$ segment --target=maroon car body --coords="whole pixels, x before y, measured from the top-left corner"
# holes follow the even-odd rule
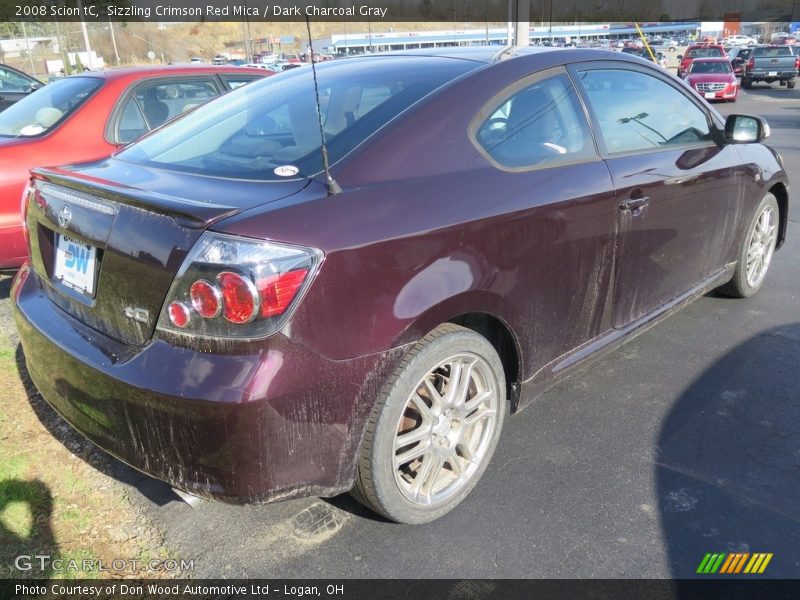
[[[77,430],[124,462],[191,493],[237,502],[342,493],[352,487],[368,419],[382,390],[414,344],[443,323],[456,323],[485,335],[502,359],[512,410],[518,410],[575,365],[655,323],[676,308],[731,278],[738,250],[759,200],[770,190],[781,204],[778,246],[786,233],[788,180],[777,155],[765,145],[727,143],[721,117],[686,86],[650,63],[610,52],[587,50],[503,51],[480,48],[427,56],[423,53],[352,58],[319,65],[320,89],[351,77],[401,77],[436,72],[443,77],[436,88],[369,132],[352,148],[339,152],[335,135],[330,141],[331,171],[342,193],[330,194],[318,162],[308,173],[265,181],[220,176],[212,171],[166,168],[137,159],[166,132],[179,141],[183,118],[138,142],[118,156],[92,164],[37,171],[27,210],[31,263],[20,271],[12,290],[16,318],[30,376],[43,395]],[[311,278],[286,321],[267,338],[242,340],[180,335],[164,325],[174,283],[199,240],[220,234],[227,239],[266,240],[319,251]],[[509,127],[516,117],[503,102],[526,82],[556,82],[576,109],[582,132],[580,154],[570,155],[574,131],[566,127],[543,165],[520,166],[481,142],[485,127]],[[604,125],[623,122],[615,111],[630,109],[630,126],[641,139],[647,114],[640,105],[619,106],[618,98],[646,97],[661,104],[648,85],[673,95],[708,123],[709,133],[699,140],[696,126],[640,151],[619,151],[628,139],[601,136]],[[68,235],[98,248],[96,297],[84,298],[53,280],[54,236]],[[191,117],[203,119],[225,103],[272,97],[270,91],[312,75],[309,67],[247,86],[198,109]],[[239,142],[226,164],[241,155]],[[59,219],[71,206],[71,220]]]

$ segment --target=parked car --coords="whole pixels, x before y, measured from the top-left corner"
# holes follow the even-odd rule
[[[770,131],[762,118],[735,114],[724,119],[685,84],[651,63],[619,53],[596,50],[480,47],[433,49],[329,61],[316,67],[317,88],[326,92],[323,147],[311,66],[247,85],[196,109],[108,158],[89,164],[35,170],[24,204],[31,262],[20,270],[10,291],[28,373],[45,399],[78,431],[120,459],[187,492],[234,502],[271,501],[306,495],[332,496],[352,488],[357,499],[389,519],[406,523],[430,522],[462,502],[487,468],[508,414],[529,405],[536,394],[586,359],[628,338],[711,289],[742,298],[757,293],[786,231],[789,181],[776,152],[761,144]]]
[[[236,67],[187,66],[141,67],[101,71],[64,78],[49,84],[0,113],[0,191],[0,269],[13,269],[21,264],[27,255],[20,212],[20,197],[32,167],[95,160],[105,156],[175,116],[239,85],[272,73],[266,71]]]
[[[753,49],[749,47],[741,47],[737,48],[734,48],[727,54],[735,74],[737,75],[741,75],[745,62],[749,57]]]
[[[790,89],[795,88],[795,82],[800,64],[800,57],[795,56],[789,46],[760,46],[754,48],[743,68],[742,77],[742,87],[749,90],[755,82],[764,82],[771,84],[778,80],[781,86],[786,86]]]
[[[44,85],[41,81],[21,71],[7,65],[0,64],[0,111],[4,110],[13,104]]]
[[[678,55],[679,65],[677,72],[679,78],[684,78],[689,69],[692,61],[696,58],[723,57],[727,56],[722,45],[701,44],[688,47],[684,55]]]
[[[722,41],[723,44],[733,46],[753,46],[757,44],[757,41],[753,38],[749,36],[738,34],[729,36]]]
[[[688,84],[707,100],[719,100],[731,102],[735,102],[737,98],[739,87],[738,81],[731,65],[727,58],[698,58],[693,60],[685,79]]]

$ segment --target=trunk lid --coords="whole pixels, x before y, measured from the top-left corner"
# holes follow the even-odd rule
[[[246,210],[293,195],[309,185],[306,179],[272,182],[233,181],[153,169],[112,159],[78,167],[34,170],[38,192],[30,203],[26,214],[32,267],[44,283],[43,288],[49,299],[68,313],[101,333],[133,346],[144,346],[151,338],[167,293],[185,257],[202,232],[214,222]],[[63,264],[72,260],[72,269],[83,269],[77,281]]]

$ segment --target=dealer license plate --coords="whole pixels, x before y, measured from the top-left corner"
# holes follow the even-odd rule
[[[56,238],[56,250],[54,274],[55,279],[80,292],[90,296],[94,296],[95,280],[96,248],[85,243],[57,233]]]

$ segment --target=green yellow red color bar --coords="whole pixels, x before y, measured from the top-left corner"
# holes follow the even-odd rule
[[[759,574],[764,573],[767,566],[773,557],[773,553],[707,553],[704,557],[697,569],[696,573],[701,574]]]

